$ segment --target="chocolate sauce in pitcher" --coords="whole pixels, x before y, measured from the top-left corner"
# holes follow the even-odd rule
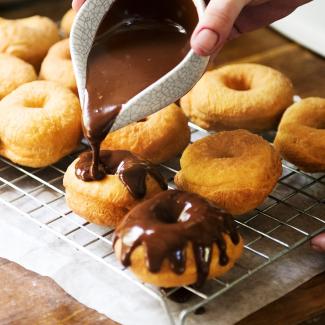
[[[92,155],[88,165],[87,181],[94,180],[99,180],[105,177],[105,169],[99,166],[104,163],[100,158],[100,145],[112,127],[117,116],[125,103],[178,65],[188,52],[190,48],[189,39],[198,19],[196,10],[192,0],[116,0],[100,25],[88,59],[85,99],[83,114],[83,125],[84,133],[92,148]],[[79,171],[78,177],[83,174]]]

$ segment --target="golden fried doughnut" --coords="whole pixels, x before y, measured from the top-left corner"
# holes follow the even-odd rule
[[[102,145],[102,149],[115,149],[128,150],[153,163],[156,164],[166,161],[174,157],[178,154],[183,151],[190,141],[190,130],[188,126],[188,121],[185,115],[177,105],[173,104],[148,117],[143,121],[137,123],[133,123],[119,130],[108,134]]]
[[[49,165],[56,162],[61,158],[73,151],[79,143],[81,136],[81,112],[78,98],[68,89],[58,84],[47,81],[33,81],[33,82],[22,85],[4,98],[0,103],[0,155],[5,157],[18,164],[31,167],[41,167]]]
[[[181,100],[181,106],[184,110],[187,116],[194,122],[204,128],[212,130],[232,130],[241,128],[253,131],[261,131],[275,128],[286,108],[291,105],[293,98],[293,86],[289,79],[279,72],[269,67],[256,64],[232,64],[218,69],[207,72],[194,88],[184,97]]]
[[[266,141],[261,137],[244,130],[237,130],[235,131],[226,131],[215,134],[202,139],[189,146],[184,152],[181,161],[181,171],[176,175],[175,180],[176,185],[181,189],[199,194],[213,202],[219,207],[235,215],[243,214],[255,208],[261,204],[272,190],[276,184],[282,170],[281,163],[278,152]]]
[[[50,49],[41,66],[40,75],[40,79],[58,82],[70,89],[77,94],[77,87],[72,64],[70,53],[69,43],[69,39],[65,39],[53,45]]]
[[[277,135],[275,141],[275,147],[279,149],[282,157],[307,172],[325,172],[325,98],[306,98],[297,103],[293,104],[285,113],[280,123]]]
[[[125,267],[130,267],[137,277],[142,281],[161,287],[175,287],[193,284],[202,285],[206,279],[218,277],[232,268],[236,260],[240,257],[243,247],[243,242],[237,230],[232,216],[214,207],[198,195],[179,191],[170,190],[159,194],[139,205],[129,212],[117,228],[115,233],[114,248],[117,257]]]
[[[0,54],[0,100],[18,87],[23,84],[36,80],[37,77],[33,66],[16,57],[6,54]]]
[[[64,35],[67,37],[70,35],[71,30],[74,19],[76,15],[75,11],[72,9],[68,10],[61,20],[60,28]]]
[[[91,164],[91,152],[84,153],[68,167],[67,171],[64,177],[64,184],[66,191],[66,198],[68,206],[76,213],[91,222],[101,225],[114,227],[119,223],[126,213],[141,201],[149,198],[167,188],[165,181],[155,167],[131,154],[129,151],[101,151],[100,157],[106,174],[104,179],[96,181],[89,181],[83,172],[89,172]]]
[[[34,16],[28,18],[11,20],[0,18],[0,52],[10,54],[18,57],[38,67],[47,53],[49,48],[60,39],[58,29],[55,23],[47,17]]]

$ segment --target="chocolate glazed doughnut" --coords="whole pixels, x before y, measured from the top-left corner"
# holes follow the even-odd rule
[[[242,240],[237,230],[232,216],[215,207],[198,195],[186,192],[174,190],[170,190],[159,194],[130,211],[117,228],[115,234],[114,249],[117,256],[124,266],[131,267],[133,271],[142,281],[163,287],[170,287],[193,284],[199,286],[203,284],[207,278],[219,276],[230,269],[241,254],[243,246]]]
[[[167,189],[167,185],[156,167],[132,154],[127,151],[101,151],[100,156],[100,172],[105,175],[104,179],[97,181],[93,181],[91,173],[92,156],[92,152],[85,152],[69,166],[64,178],[64,185],[66,189],[66,198],[68,206],[76,213],[85,218],[89,221],[100,225],[111,226],[116,226],[129,210],[131,209],[143,199],[147,199],[152,197],[163,190]]]
[[[111,151],[105,150],[107,151],[101,151],[100,156],[102,172],[106,175],[112,175],[117,174],[122,182],[127,188],[130,193],[136,198],[141,199],[146,195],[146,178],[148,175],[155,179],[160,187],[165,190],[167,189],[167,185],[163,177],[159,172],[157,168],[149,163],[141,160],[128,151],[120,151],[122,150]],[[84,181],[93,181],[90,170],[91,168],[92,156],[91,152],[86,152],[81,155],[79,160],[76,164],[76,176]]]

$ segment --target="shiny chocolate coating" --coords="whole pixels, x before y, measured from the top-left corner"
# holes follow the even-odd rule
[[[212,248],[215,243],[219,250],[219,264],[224,267],[229,261],[227,254],[227,245],[225,239],[225,235],[229,236],[234,245],[239,244],[240,238],[232,216],[215,207],[203,198],[195,194],[176,190],[170,190],[161,193],[139,205],[128,213],[116,230],[114,244],[120,238],[122,246],[121,260],[123,265],[127,267],[131,265],[131,254],[139,245],[144,245],[146,251],[148,270],[153,273],[158,273],[164,260],[168,259],[172,271],[178,274],[184,273],[186,262],[186,249],[188,245],[192,245],[197,271],[197,286],[202,285],[208,277],[212,256]]]
[[[100,152],[100,159],[101,163],[99,171],[105,175],[118,175],[120,179],[134,198],[139,199],[143,198],[146,194],[146,179],[148,175],[154,178],[159,185],[164,191],[168,188],[165,180],[158,170],[157,167],[147,162],[140,159],[128,151],[117,150],[113,151],[106,150]],[[81,155],[76,165],[76,176],[84,181],[93,181],[92,170],[92,153],[89,151],[81,154]]]

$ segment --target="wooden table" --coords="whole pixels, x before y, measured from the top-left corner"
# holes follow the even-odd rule
[[[38,275],[26,270],[14,263],[0,259],[0,281],[1,285],[0,298],[0,324],[116,324],[94,311],[80,304],[68,295],[50,279]],[[255,62],[268,65],[282,71],[292,79],[297,93],[302,97],[313,96],[325,97],[325,60],[303,49],[272,31],[267,29],[263,29],[242,37],[228,44],[215,61],[217,65],[232,62]],[[241,325],[264,324],[325,324],[325,272],[299,288],[240,322]],[[36,14],[48,15],[57,21],[70,6],[70,0],[38,0],[31,3],[0,10],[0,15],[10,18],[21,17]]]

